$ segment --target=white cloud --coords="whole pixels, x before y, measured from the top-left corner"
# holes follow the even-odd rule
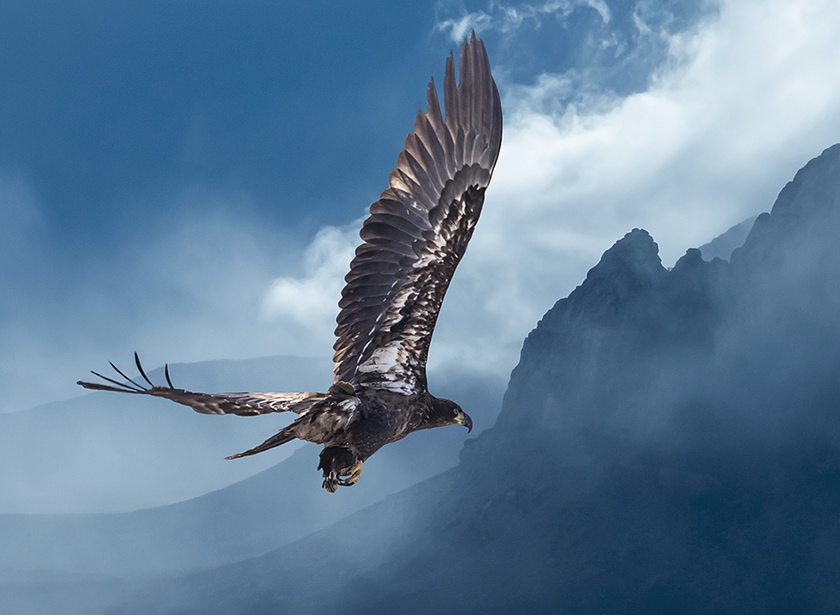
[[[504,150],[491,191],[492,199],[518,206],[507,208],[508,218],[537,242],[545,243],[546,237],[570,235],[589,238],[593,254],[634,225],[646,227],[656,236],[667,262],[672,263],[686,247],[705,241],[711,235],[772,204],[775,194],[800,165],[840,138],[840,25],[840,8],[833,2],[821,2],[822,12],[814,10],[815,3],[741,1],[723,4],[720,18],[703,23],[695,33],[672,38],[672,63],[646,92],[626,97],[607,111],[579,112],[570,108],[560,115],[534,111],[533,100],[552,96],[551,88],[539,81],[523,98],[506,98],[506,130]]]
[[[247,198],[241,195],[212,196],[198,191],[179,196],[170,210],[202,213],[174,215],[165,227],[149,225],[147,233],[138,233],[134,241],[103,254],[101,259],[70,270],[58,264],[40,233],[31,232],[18,244],[12,258],[0,262],[0,278],[8,282],[0,301],[0,377],[0,412],[19,410],[40,403],[84,393],[74,382],[88,375],[88,370],[108,370],[107,361],[132,369],[132,352],[137,351],[149,369],[168,363],[221,359],[235,359],[276,354],[329,356],[331,342],[319,344],[294,318],[284,322],[265,317],[263,305],[266,292],[279,271],[292,271],[300,265],[300,240],[271,232],[237,213],[250,210]],[[14,212],[17,232],[38,227],[38,202],[32,197],[29,209],[36,213]],[[8,183],[0,195],[18,195],[16,203],[25,204],[28,192],[22,184]],[[327,304],[337,304],[337,293]],[[2,220],[13,219],[7,211]],[[304,263],[303,271],[314,271]]]
[[[493,20],[490,15],[481,10],[476,12],[465,13],[459,17],[446,19],[438,23],[436,28],[441,31],[449,31],[449,37],[454,42],[459,43],[465,39],[471,31],[474,31],[480,36],[482,32],[494,27]]]
[[[473,29],[477,35],[490,30],[506,33],[516,30],[525,24],[530,24],[539,28],[540,20],[548,16],[566,17],[578,8],[589,8],[597,11],[605,23],[609,23],[611,16],[608,6],[603,0],[549,0],[540,4],[520,4],[515,7],[504,3],[493,1],[489,2],[487,11],[482,10],[470,12],[463,11],[459,17],[440,20],[436,25],[436,30],[447,32],[453,42],[460,43]]]
[[[311,347],[315,345],[329,354],[334,340],[333,331],[338,310],[338,303],[346,274],[356,246],[360,243],[358,228],[362,225],[361,220],[345,228],[324,227],[316,235],[304,255],[303,270],[300,275],[279,277],[273,281],[263,301],[262,318],[282,327],[297,340],[296,346]]]
[[[840,5],[832,1],[803,2],[742,0],[722,3],[719,15],[700,24],[694,31],[670,38],[670,59],[646,91],[623,99],[601,100],[585,109],[565,108],[551,101],[569,84],[548,74],[529,87],[501,83],[505,98],[505,134],[502,153],[479,226],[445,301],[430,355],[430,369],[453,365],[489,370],[505,377],[517,361],[522,339],[555,300],[571,292],[608,247],[633,227],[647,228],[657,240],[665,266],[670,266],[687,248],[703,244],[732,225],[771,206],[779,190],[806,161],[840,139]]]

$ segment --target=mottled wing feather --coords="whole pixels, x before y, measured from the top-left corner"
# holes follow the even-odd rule
[[[501,105],[484,47],[474,36],[462,46],[460,56],[460,83],[455,83],[453,56],[448,57],[444,84],[445,122],[442,115],[433,79],[428,87],[428,111],[418,113],[413,133],[409,134],[386,189],[372,206],[360,234],[364,242],[358,248],[346,279],[337,320],[334,362],[335,379],[374,388],[380,388],[408,394],[426,389],[425,366],[431,337],[444,296],[476,224],[499,151],[502,131]]]
[[[235,414],[243,416],[250,416],[278,412],[292,412],[296,414],[302,414],[309,410],[313,404],[323,399],[324,394],[313,392],[269,393],[251,392],[227,392],[211,394],[199,393],[176,389],[164,389],[151,390],[149,394],[165,398],[189,406],[197,412],[207,414]]]
[[[92,382],[80,381],[76,383],[88,389],[147,395],[165,398],[190,407],[197,412],[205,414],[233,414],[247,416],[286,411],[303,414],[319,401],[324,400],[325,394],[312,392],[276,393],[239,392],[209,394],[172,387],[169,378],[168,365],[166,369],[166,378],[169,386],[155,386],[147,377],[136,355],[135,360],[141,376],[148,386],[143,385],[128,377],[111,363],[113,369],[125,380],[121,382],[94,372],[104,382]]]

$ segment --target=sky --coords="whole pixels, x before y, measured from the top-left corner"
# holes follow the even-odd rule
[[[136,349],[150,368],[168,363],[273,355],[330,356],[337,302],[363,217],[386,183],[418,108],[424,105],[428,78],[442,79],[445,57],[472,28],[485,40],[505,111],[503,147],[481,220],[446,298],[430,354],[430,386],[438,369],[507,376],[516,363],[523,338],[555,301],[571,292],[608,247],[635,226],[653,234],[665,265],[750,216],[770,208],[778,191],[806,161],[840,140],[840,5],[834,0],[635,0],[557,0],[542,2],[359,2],[83,1],[6,1],[0,32],[0,413],[81,394],[74,382],[111,361],[128,365]]]

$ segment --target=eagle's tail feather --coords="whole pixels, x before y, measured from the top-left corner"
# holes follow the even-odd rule
[[[294,432],[295,423],[285,428],[256,447],[240,453],[226,457],[227,460],[240,458],[256,454],[281,445],[291,441],[297,437]]]

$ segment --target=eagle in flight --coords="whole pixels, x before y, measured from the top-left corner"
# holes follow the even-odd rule
[[[417,430],[456,424],[472,429],[472,419],[453,401],[432,396],[427,390],[426,363],[430,342],[444,296],[476,225],[500,149],[502,133],[502,108],[483,42],[473,35],[462,45],[459,58],[460,78],[456,85],[453,54],[447,58],[444,85],[444,120],[433,78],[427,89],[428,111],[419,112],[385,190],[371,207],[360,233],[362,241],[353,258],[339,304],[334,352],[334,381],[327,392],[262,393],[252,392],[205,394],[174,387],[165,367],[166,386],[154,385],[146,375],[135,352],[135,363],[142,379],[141,384],[110,364],[124,382],[93,372],[102,382],[77,382],[85,388],[162,397],[191,407],[199,413],[248,415],[292,411],[298,418],[261,444],[230,459],[259,453],[297,438],[323,445],[318,469],[323,471],[323,487],[330,492],[357,483],[365,461],[383,445],[394,442]]]

